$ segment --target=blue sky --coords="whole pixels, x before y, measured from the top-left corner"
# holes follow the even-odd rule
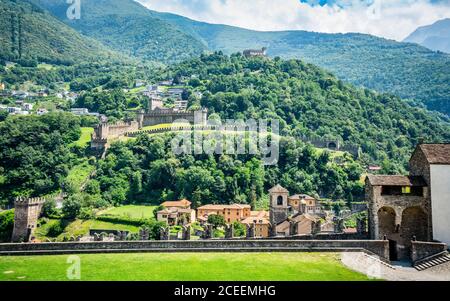
[[[197,20],[212,23],[232,25],[257,30],[267,31],[272,30],[303,30],[334,33],[359,32],[380,36],[391,39],[402,40],[419,26],[428,25],[444,18],[450,18],[450,0],[136,0],[151,9],[178,14]]]

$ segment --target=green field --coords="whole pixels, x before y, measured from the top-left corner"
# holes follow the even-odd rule
[[[89,164],[88,160],[87,159],[80,163],[81,164],[76,165],[70,170],[66,179],[66,181],[72,184],[76,189],[80,189],[80,188],[88,179],[91,174],[94,170],[95,168],[94,166]]]
[[[193,253],[131,253],[129,254],[89,254],[79,255],[80,261],[80,280],[87,281],[102,280],[106,281],[110,280],[115,281],[123,280],[136,281],[142,280],[159,281],[200,281],[204,280],[215,281],[328,281],[352,281],[369,280],[366,276],[348,269],[342,265],[339,259],[341,255],[334,253]],[[71,265],[67,263],[69,255],[59,255],[57,256],[22,256],[0,257],[0,280],[48,280],[61,281],[68,280],[66,272]]]
[[[82,128],[81,129],[81,135],[80,137],[77,141],[73,143],[73,145],[81,147],[85,147],[90,143],[91,139],[91,135],[94,131],[94,128],[84,127]]]
[[[106,214],[111,215],[122,216],[130,218],[146,218],[146,219],[150,218],[154,218],[153,211],[157,206],[145,205],[125,205],[127,206],[116,207],[110,208],[102,211],[97,214],[100,215]]]

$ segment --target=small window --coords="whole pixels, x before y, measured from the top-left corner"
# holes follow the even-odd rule
[[[278,206],[282,206],[283,204],[283,197],[282,196],[278,196],[277,200],[277,204]]]
[[[411,187],[407,186],[406,187],[402,187],[402,194],[411,194]]]

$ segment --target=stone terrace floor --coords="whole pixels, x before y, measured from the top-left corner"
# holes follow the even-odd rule
[[[370,277],[382,279],[390,281],[450,281],[450,262],[419,272],[411,266],[409,262],[395,262],[391,263],[393,268],[381,263],[372,257],[368,257],[365,253],[361,252],[356,253],[352,252],[343,252],[341,255],[341,260],[343,264],[351,269],[365,274]]]

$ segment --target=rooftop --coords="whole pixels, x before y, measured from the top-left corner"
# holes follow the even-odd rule
[[[245,209],[245,208],[249,209],[252,207],[249,205],[234,204],[230,205],[222,205],[208,204],[210,205],[205,205],[201,207],[198,208],[198,210],[216,210],[235,209]]]
[[[450,164],[450,143],[446,143],[448,144],[420,144],[416,149],[420,149],[424,154],[429,164]]]
[[[161,204],[163,206],[167,208],[174,207],[189,207],[191,204],[191,202],[185,199],[177,201],[167,201]]]
[[[413,176],[391,175],[367,175],[367,179],[371,185],[376,186],[403,186],[401,187],[408,186],[412,187],[414,186],[421,187],[428,186],[424,180],[421,176]]]
[[[295,194],[297,195],[290,196],[289,199],[296,200],[304,199],[307,200],[315,200],[315,198],[305,194]]]
[[[278,184],[277,185],[270,189],[269,192],[272,193],[288,193],[289,191],[285,188]]]

